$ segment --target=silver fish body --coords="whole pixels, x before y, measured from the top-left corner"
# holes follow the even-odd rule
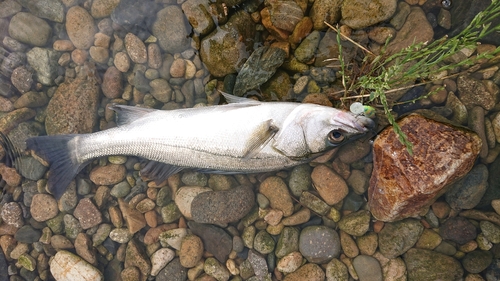
[[[36,137],[27,140],[27,146],[45,159],[50,163],[49,188],[58,198],[78,172],[93,159],[104,156],[115,155],[130,155],[137,156],[160,163],[160,168],[149,165],[143,172],[162,179],[184,168],[194,168],[204,171],[214,171],[228,173],[250,173],[280,170],[306,162],[340,144],[364,135],[374,128],[374,122],[368,118],[332,108],[318,105],[282,102],[274,102],[264,103],[252,100],[227,96],[232,103],[225,105],[165,111],[117,105],[112,108],[118,113],[118,127],[90,134]]]

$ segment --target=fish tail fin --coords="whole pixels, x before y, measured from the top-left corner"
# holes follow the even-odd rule
[[[78,163],[74,150],[69,146],[69,142],[74,139],[77,135],[56,135],[54,136],[42,136],[30,138],[26,141],[27,148],[34,151],[39,156],[49,163],[48,189],[53,194],[56,199],[59,199],[77,174],[89,163]]]

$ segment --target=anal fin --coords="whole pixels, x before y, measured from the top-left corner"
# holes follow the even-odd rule
[[[142,167],[141,171],[141,175],[154,180],[157,185],[164,181],[168,179],[168,177],[179,172],[185,168],[176,166],[164,163],[150,160]]]

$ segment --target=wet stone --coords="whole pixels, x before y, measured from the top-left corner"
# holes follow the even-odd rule
[[[352,264],[360,280],[371,280],[375,281],[378,280],[383,281],[382,269],[380,264],[377,259],[370,256],[362,255],[358,255],[360,256],[355,257]]]
[[[54,84],[54,80],[57,76],[57,72],[58,68],[57,62],[59,57],[59,53],[51,49],[35,47],[26,53],[27,59],[29,64],[36,72],[35,76],[38,81],[43,84],[49,86]]]
[[[72,6],[68,11],[66,15],[66,29],[69,37],[72,42],[76,48],[81,49],[89,49],[94,42],[94,36],[97,32],[97,28],[94,23],[94,20],[90,14],[83,8],[79,6]]]
[[[463,276],[464,272],[459,262],[453,258],[433,251],[413,248],[406,252],[403,257],[407,267],[409,280],[455,280],[459,279]]]
[[[269,199],[271,208],[281,210],[285,217],[290,216],[293,212],[293,205],[292,200],[287,187],[283,180],[278,177],[269,177],[261,183],[259,191],[265,196]]]
[[[126,168],[122,165],[111,164],[104,166],[99,166],[93,169],[90,173],[90,177],[91,181],[97,185],[111,185],[116,184],[120,182],[125,179],[126,173]]]
[[[33,196],[30,208],[31,215],[36,221],[43,222],[53,218],[58,214],[58,206],[56,201],[53,196],[46,194],[37,194]]]
[[[72,239],[76,239],[77,235],[81,232],[83,232],[83,229],[80,224],[78,220],[73,216],[69,214],[65,214],[64,217],[64,230],[66,234],[67,237]]]
[[[24,224],[22,210],[18,203],[14,202],[9,202],[2,206],[1,211],[1,218],[3,222],[16,228],[21,228]]]
[[[488,186],[487,179],[488,181],[488,168],[484,165],[480,164],[475,166],[465,177],[461,179],[457,182],[453,184],[447,192],[445,197],[450,206],[454,209],[472,209],[478,204],[485,193]]]
[[[14,238],[19,242],[23,243],[27,243],[29,244],[38,241],[41,236],[41,231],[35,229],[31,226],[30,225],[26,225],[22,227],[15,233],[15,234]]]
[[[394,53],[399,51],[411,45],[415,42],[426,42],[431,41],[434,35],[434,32],[432,27],[428,21],[424,12],[420,7],[411,7],[409,13],[400,30],[397,32],[395,37],[388,46],[387,49],[389,53]],[[407,11],[402,11],[405,13]]]
[[[299,241],[299,250],[304,257],[310,262],[315,263],[325,263],[329,261],[333,258],[338,257],[340,253],[340,240],[338,234],[331,228],[324,226],[308,226],[301,231]]]
[[[98,225],[102,222],[102,218],[101,214],[97,208],[89,198],[83,198],[78,204],[73,214],[79,220],[80,224],[83,229],[87,229]]]
[[[462,264],[467,272],[474,273],[479,273],[486,269],[490,264],[491,263],[493,258],[493,254],[489,251],[476,250],[466,254],[462,261]]]
[[[201,259],[203,254],[203,244],[201,240],[198,236],[194,235],[187,235],[182,239],[181,246],[179,250],[179,257],[181,265],[186,268],[191,268],[196,266]]]
[[[362,210],[357,212],[351,213],[343,217],[339,222],[339,228],[345,232],[351,235],[356,236],[362,236],[368,231],[370,223],[370,211]]]
[[[125,268],[133,266],[137,267],[140,271],[142,276],[141,278],[148,276],[151,270],[151,264],[149,259],[145,253],[144,248],[143,250],[143,245],[132,239],[127,245],[126,250],[126,254],[124,264]]]
[[[189,227],[194,234],[198,236],[202,239],[205,250],[211,253],[221,262],[225,263],[232,249],[232,240],[230,236],[222,229],[218,227],[211,225],[206,224],[202,224],[190,221],[188,224]]]
[[[168,248],[162,248],[158,250],[151,256],[151,262],[152,266],[151,273],[152,276],[156,276],[170,261],[174,259],[175,255],[175,253],[172,249]]]
[[[478,80],[469,76],[462,75],[457,77],[458,96],[467,108],[477,105],[482,107],[486,110],[491,110],[495,105],[499,98],[498,93],[498,86],[496,92],[492,92],[488,91],[484,80]]]
[[[175,258],[170,262],[160,271],[156,277],[156,280],[161,281],[183,281],[187,279],[187,270],[180,263],[180,262],[179,258]]]
[[[434,249],[441,244],[442,240],[442,239],[439,235],[439,234],[432,230],[428,229],[424,229],[421,236],[420,237],[415,246],[417,248],[433,250]]]
[[[205,260],[203,270],[209,275],[215,278],[216,280],[225,281],[229,280],[230,274],[226,267],[214,258],[210,257]]]
[[[481,221],[479,225],[482,232],[487,239],[491,242],[495,244],[500,243],[500,227],[488,221]]]
[[[9,33],[11,37],[23,43],[35,46],[41,47],[45,45],[50,37],[52,31],[50,27],[46,21],[35,16],[29,13],[21,12],[13,16],[10,22],[9,29]]]
[[[325,165],[319,165],[313,169],[311,176],[313,182],[316,189],[323,200],[329,205],[333,205],[341,201],[348,193],[348,187],[346,183],[343,178]]]
[[[354,1],[349,1],[343,3],[341,11],[342,15],[342,23],[347,25],[353,29],[361,29],[375,24],[386,20],[392,17],[396,10],[397,5],[397,1],[393,0],[387,0],[374,2],[367,0],[356,0]]]
[[[184,16],[180,7],[172,5],[159,11],[156,16],[156,19],[152,26],[152,33],[158,38],[158,42],[161,48],[165,51],[172,54],[181,52],[188,48],[190,43],[189,35],[192,30]],[[173,26],[177,27],[174,29],[170,28]]]
[[[24,93],[30,90],[33,83],[33,76],[32,72],[28,70],[25,66],[20,66],[13,70],[11,77],[11,81],[14,86],[20,91],[18,92]]]
[[[274,250],[275,246],[275,242],[271,235],[266,231],[262,230],[257,233],[253,242],[253,248],[258,252],[264,255],[271,253]]]
[[[309,263],[304,265],[298,269],[296,271],[285,276],[284,281],[299,281],[303,280],[316,281],[321,281],[325,279],[325,274],[324,272],[319,265],[313,263]]]
[[[255,199],[253,190],[251,185],[242,185],[244,186],[233,188],[228,190],[212,192],[204,192],[196,196],[191,203],[191,212],[193,220],[201,223],[222,224],[236,221],[244,217],[250,211],[254,204]]]
[[[321,39],[320,35],[318,31],[313,31],[302,41],[295,51],[294,54],[297,60],[300,62],[306,63],[312,59]]]
[[[64,280],[87,281],[92,281],[103,280],[103,276],[101,272],[78,256],[67,251],[59,251],[54,257],[50,264],[50,271],[53,276],[56,280]]]
[[[381,253],[387,258],[394,258],[405,253],[409,249],[414,246],[421,234],[424,228],[420,222],[416,220],[412,219],[407,219],[392,223],[386,223],[384,227],[379,234],[379,248]]]
[[[469,241],[475,239],[477,234],[476,231],[476,227],[467,219],[463,217],[452,217],[443,223],[443,224],[440,228],[440,234],[443,239],[447,239],[460,244],[464,244]]]

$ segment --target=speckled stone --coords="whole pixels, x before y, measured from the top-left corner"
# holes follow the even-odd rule
[[[308,226],[301,231],[299,239],[299,250],[304,257],[310,262],[319,263],[325,263],[339,256],[340,252],[340,242],[339,235],[331,228],[324,226]]]

